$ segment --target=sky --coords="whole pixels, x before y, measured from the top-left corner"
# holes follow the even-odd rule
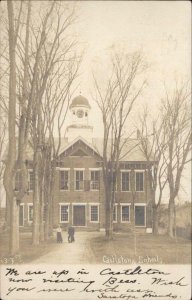
[[[80,93],[88,99],[92,108],[89,118],[90,123],[94,128],[94,136],[100,136],[102,131],[102,120],[97,107],[93,99],[93,83],[92,72],[96,71],[98,66],[102,66],[104,71],[102,75],[104,79],[108,77],[107,58],[108,49],[112,46],[122,47],[127,53],[139,50],[143,51],[146,61],[150,66],[150,70],[146,74],[148,85],[135,107],[135,113],[138,114],[143,104],[148,104],[152,113],[156,113],[164,93],[164,82],[169,89],[173,88],[175,79],[182,80],[191,79],[191,6],[189,1],[78,1],[78,20],[74,27],[74,34],[78,39],[79,43],[79,47],[84,49],[84,58],[81,65],[80,71],[81,75],[78,80],[78,87],[76,96]],[[190,194],[190,166],[184,173],[182,183],[184,190],[182,193],[184,199],[189,200]],[[68,119],[66,125],[70,123],[70,114],[68,114]]]
[[[94,135],[99,136],[102,131],[102,120],[96,105],[93,100],[92,95],[93,95],[92,74],[98,65],[102,65],[104,71],[103,78],[108,77],[107,62],[107,50],[113,45],[123,47],[124,51],[128,53],[133,51],[142,50],[150,67],[146,75],[148,85],[135,107],[136,115],[141,110],[144,103],[148,105],[152,113],[156,114],[162,98],[164,94],[164,83],[171,90],[174,86],[175,80],[186,80],[191,78],[191,7],[190,2],[186,1],[79,1],[79,19],[75,28],[75,33],[85,50],[84,58],[80,69],[81,75],[79,79],[79,90],[83,96],[87,97],[92,107],[89,120],[94,129]],[[180,196],[183,200],[190,200],[191,190],[190,182],[191,174],[190,164],[183,174]]]
[[[90,114],[90,121],[95,129],[94,134],[97,136],[101,130],[100,116],[93,100],[93,86],[92,73],[99,64],[103,65],[104,74],[108,75],[107,70],[107,63],[105,68],[107,49],[113,45],[124,48],[124,51],[128,53],[142,49],[147,62],[150,66],[148,73],[146,75],[148,86],[145,90],[142,99],[137,104],[136,111],[137,113],[143,103],[147,103],[154,112],[159,105],[164,92],[164,81],[169,88],[173,87],[174,80],[189,79],[191,70],[191,31],[191,9],[190,2],[184,1],[80,1],[78,13],[79,17],[74,30],[81,45],[85,50],[84,58],[80,69],[81,75],[79,79],[79,92],[77,89],[77,95],[81,90],[81,94],[87,98],[92,106],[92,110]]]

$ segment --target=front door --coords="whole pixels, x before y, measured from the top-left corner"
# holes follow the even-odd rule
[[[83,205],[74,205],[73,208],[73,225],[76,226],[84,226],[86,225],[85,214],[85,206]]]
[[[19,207],[19,226],[24,226],[24,207],[25,206],[21,205]]]
[[[145,226],[145,206],[135,206],[135,225],[138,226]]]

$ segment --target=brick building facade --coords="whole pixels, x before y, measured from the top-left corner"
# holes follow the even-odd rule
[[[77,96],[72,102],[70,107],[71,119],[71,123],[67,128],[65,136],[62,140],[61,148],[56,170],[55,178],[53,214],[54,227],[60,224],[64,227],[67,227],[69,223],[77,228],[87,230],[103,230],[105,226],[105,198],[102,174],[102,139],[94,139],[92,136],[93,129],[89,124],[89,113],[91,108],[87,99],[81,96]],[[113,217],[114,221],[114,230],[130,230],[136,228],[142,231],[151,230],[152,210],[151,201],[153,196],[150,191],[148,174],[147,169],[147,163],[138,145],[138,140],[130,140],[123,153],[117,177],[117,182],[115,194],[115,205]],[[29,169],[29,193],[25,197],[20,207],[20,226],[31,226],[33,218],[33,171]]]

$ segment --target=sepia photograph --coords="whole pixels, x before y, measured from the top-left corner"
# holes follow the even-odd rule
[[[101,299],[174,299],[191,300],[191,145],[191,5],[189,1],[123,1],[5,0],[0,2],[0,220],[0,282],[2,299]]]

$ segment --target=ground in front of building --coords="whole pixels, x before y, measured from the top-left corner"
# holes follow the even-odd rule
[[[14,263],[32,263],[36,264],[40,263],[53,264],[83,264],[87,263],[106,264],[171,264],[191,264],[191,244],[189,240],[178,238],[177,240],[171,239],[167,236],[156,236],[144,234],[136,234],[136,236],[132,233],[114,233],[114,239],[110,241],[106,241],[104,232],[76,232],[74,243],[68,243],[67,238],[67,234],[64,230],[63,234],[63,244],[56,244],[56,235],[47,243],[43,243],[38,246],[31,246],[31,233],[21,233],[21,248],[20,255],[14,258]],[[0,254],[1,260],[1,264],[11,264],[11,258],[7,256],[8,250],[8,238],[6,234],[0,236],[1,242],[1,250]]]

